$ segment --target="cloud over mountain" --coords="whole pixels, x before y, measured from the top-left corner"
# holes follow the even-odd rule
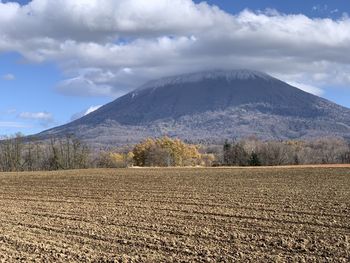
[[[190,0],[55,0],[34,0],[23,6],[13,2],[0,3],[0,51],[12,51],[19,52],[28,60],[34,62],[52,61],[58,64],[62,70],[66,80],[58,84],[56,90],[66,95],[85,96],[118,96],[150,79],[181,73],[216,68],[247,68],[265,71],[287,81],[300,83],[300,88],[312,86],[322,90],[326,85],[346,86],[350,84],[350,57],[344,55],[350,53],[350,19],[345,14],[336,20],[311,18],[301,14],[289,15],[270,10],[255,12],[247,9],[237,14],[231,14],[206,3],[197,4]]]

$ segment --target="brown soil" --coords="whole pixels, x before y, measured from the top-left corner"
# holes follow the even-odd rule
[[[350,167],[294,167],[290,168],[236,169],[149,169],[95,170],[31,173],[0,173],[0,262],[18,261],[61,262],[91,261],[106,262],[319,262],[350,262]]]

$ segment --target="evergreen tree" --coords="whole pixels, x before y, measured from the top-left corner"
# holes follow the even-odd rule
[[[295,165],[299,165],[300,163],[299,158],[297,154],[295,154],[294,157],[294,163]]]
[[[261,163],[258,156],[255,152],[252,152],[249,159],[249,165],[252,166],[261,166]]]
[[[230,165],[231,163],[231,153],[232,145],[227,141],[229,140],[226,140],[223,147],[223,164],[226,165]]]

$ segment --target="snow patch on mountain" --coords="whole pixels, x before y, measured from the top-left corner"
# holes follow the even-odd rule
[[[91,113],[95,111],[104,105],[98,105],[96,106],[90,106],[89,108],[74,114],[71,116],[71,120],[69,121],[73,121],[78,119]]]
[[[139,88],[140,89],[155,88],[162,87],[170,85],[176,85],[186,83],[193,83],[202,81],[207,80],[214,80],[223,79],[229,82],[231,81],[238,80],[261,79],[267,80],[271,80],[274,78],[262,72],[250,70],[241,69],[239,70],[222,70],[206,71],[175,76],[162,78],[157,80],[153,80],[148,82]]]

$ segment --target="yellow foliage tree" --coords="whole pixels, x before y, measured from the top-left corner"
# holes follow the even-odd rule
[[[149,138],[142,142],[136,145],[133,150],[134,158],[133,156],[135,165],[140,166],[178,166],[195,165],[200,157],[200,155],[196,146],[186,144],[178,139],[172,139],[168,137],[164,137],[155,139]]]
[[[106,152],[102,152],[99,157],[98,164],[100,167],[117,168],[123,168],[127,167],[132,166],[133,162],[133,152],[125,153]]]

